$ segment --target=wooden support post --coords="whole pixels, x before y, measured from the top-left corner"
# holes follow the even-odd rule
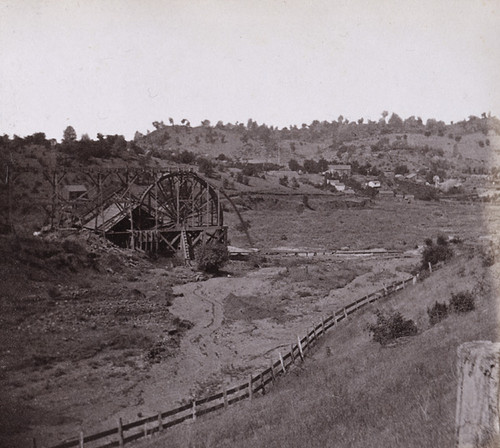
[[[196,419],[196,399],[193,399],[192,404],[192,418],[194,422]]]
[[[79,434],[79,448],[84,448],[84,435],[82,429]]]
[[[279,357],[283,373],[286,373],[286,370],[283,358],[281,354],[281,352],[279,352]]]
[[[402,283],[402,288],[405,289],[405,280],[403,280]]]
[[[324,336],[325,332],[325,321],[323,317],[322,316],[322,321],[321,323],[322,327],[322,331],[321,335]]]
[[[147,424],[145,421],[143,429],[144,437],[147,438]]]
[[[344,317],[346,320],[348,316],[347,314],[346,307],[344,307],[343,310]]]
[[[301,343],[300,336],[297,336],[299,352],[301,360],[304,361],[304,356],[302,347]]]
[[[431,262],[428,262],[429,272],[432,273],[432,267]]]
[[[412,280],[412,284],[415,285],[417,282],[417,278],[415,275]]]
[[[120,417],[118,420],[118,437],[119,447],[122,448],[123,448],[124,444],[124,440],[123,429],[122,420]]]
[[[249,378],[248,385],[249,397],[251,401],[253,398],[252,381],[252,376],[250,373]]]
[[[272,377],[272,381],[274,384],[276,377],[275,379],[275,375],[273,363],[272,359],[271,358],[270,367]]]
[[[228,406],[227,391],[226,385],[224,383],[223,388],[223,399],[224,407],[226,410]]]
[[[333,317],[333,323],[334,321],[333,325],[336,325],[338,321],[337,322],[337,317],[336,312],[334,312]]]
[[[315,327],[313,327],[313,341],[317,342],[317,336]]]
[[[290,352],[291,356],[291,363],[293,364],[295,361],[294,349],[293,344],[291,344],[291,348]]]
[[[262,390],[262,395],[265,395],[266,392],[265,391],[264,376],[262,370],[260,374],[260,379]]]
[[[306,339],[307,345],[306,347],[309,351],[310,347],[310,342],[309,333],[307,329],[306,332]]]

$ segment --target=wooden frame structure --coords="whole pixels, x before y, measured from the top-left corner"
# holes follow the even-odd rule
[[[127,172],[125,176],[120,177],[122,188],[98,200],[99,205],[82,220],[84,227],[103,233],[106,237],[118,244],[147,252],[173,254],[180,251],[185,260],[193,260],[195,247],[203,243],[217,242],[227,245],[227,227],[223,225],[223,213],[218,190],[198,174],[189,170],[179,170],[164,172],[149,172],[153,180],[147,187],[137,185],[138,174]]]

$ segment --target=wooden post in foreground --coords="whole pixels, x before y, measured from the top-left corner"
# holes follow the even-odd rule
[[[457,393],[456,426],[457,448],[488,447],[500,447],[500,429],[499,396],[500,344],[487,341],[475,341],[462,344],[458,349],[458,386]]]
[[[270,367],[272,379],[273,384],[275,381],[275,375],[273,363],[272,359],[271,358]]]
[[[344,317],[347,321],[348,316],[347,314],[346,307],[344,307],[343,310]]]
[[[159,412],[158,415],[158,433],[160,433],[163,429],[163,425],[162,421],[161,412]]]
[[[252,383],[252,376],[250,373],[249,378],[248,384],[249,396],[250,400],[254,399],[253,398]]]
[[[301,343],[300,336],[297,336],[299,352],[301,360],[304,361],[304,356],[302,347]]]
[[[286,373],[286,370],[283,358],[281,354],[281,352],[279,352],[279,357],[283,373]]]
[[[295,360],[294,349],[293,344],[291,344],[291,348],[290,352],[291,356],[291,363],[294,364]]]
[[[84,435],[82,429],[79,434],[79,448],[84,448]]]
[[[227,391],[226,385],[224,383],[223,388],[223,397],[224,407],[226,410],[228,406]]]
[[[120,417],[118,420],[118,429],[119,447],[122,448],[123,448],[124,444],[123,430],[122,425],[122,420]]]
[[[194,422],[196,419],[196,399],[193,399],[192,404],[192,418]]]

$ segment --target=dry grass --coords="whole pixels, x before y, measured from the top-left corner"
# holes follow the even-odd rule
[[[462,240],[492,233],[488,226],[488,220],[482,217],[484,206],[480,204],[470,205],[466,204],[418,201],[410,204],[390,200],[386,201],[376,200],[362,208],[346,208],[332,209],[328,207],[328,200],[324,198],[310,198],[310,203],[315,210],[306,210],[300,213],[296,209],[301,203],[300,197],[286,199],[278,197],[277,201],[283,204],[270,208],[256,207],[243,213],[244,219],[249,219],[251,223],[250,233],[255,246],[265,249],[282,246],[330,249],[339,249],[345,246],[355,249],[380,248],[406,250],[411,249],[430,237],[434,238],[441,233],[460,236]],[[245,235],[230,229],[230,238],[233,245],[248,245]],[[238,223],[235,213],[226,213],[225,218],[231,229]],[[488,216],[497,222],[496,210],[499,206],[490,206],[494,211],[488,211]]]
[[[144,447],[321,447],[330,446],[369,447],[453,447],[455,442],[456,366],[456,349],[463,342],[473,340],[497,340],[497,304],[491,279],[497,265],[484,269],[479,257],[457,259],[415,287],[406,289],[387,302],[375,304],[344,324],[333,330],[321,344],[313,357],[287,375],[271,393],[254,401],[235,406],[231,411],[170,430],[166,436],[143,444]],[[417,322],[419,334],[385,347],[372,341],[366,327],[375,321],[375,309],[398,311]],[[477,309],[467,314],[454,314],[431,327],[425,310],[437,300],[448,300],[451,293],[465,289],[465,284],[475,290]]]

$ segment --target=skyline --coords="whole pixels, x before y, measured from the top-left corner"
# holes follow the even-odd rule
[[[25,136],[39,131],[59,141],[67,125],[73,126],[78,134],[122,134],[130,140],[136,131],[143,133],[154,129],[151,122],[188,119],[194,127],[203,120],[246,123],[248,119],[280,127],[320,121],[331,121],[342,115],[352,121],[360,118],[378,120],[385,109],[407,119],[411,115],[450,122],[485,113],[500,114],[500,93],[496,76],[500,71],[499,1],[407,1],[384,0],[374,3],[359,0],[330,2],[268,1],[195,0],[189,3],[180,1],[92,0],[86,2],[49,0],[0,1],[0,134]]]

